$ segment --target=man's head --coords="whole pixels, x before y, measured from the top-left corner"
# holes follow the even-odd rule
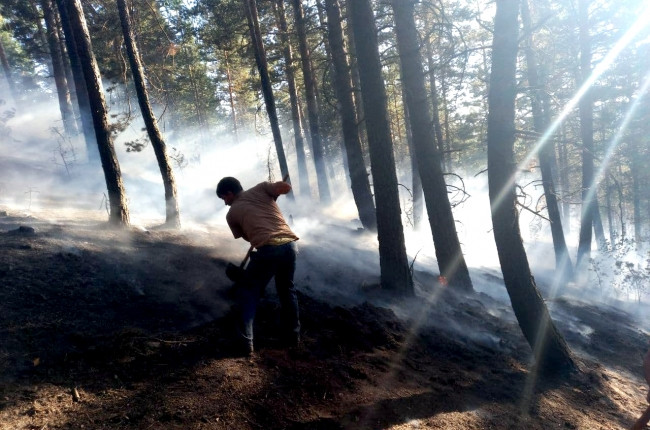
[[[219,182],[216,189],[216,193],[219,198],[223,199],[226,205],[229,206],[231,205],[237,196],[243,189],[240,182],[236,178],[232,177],[223,177]]]

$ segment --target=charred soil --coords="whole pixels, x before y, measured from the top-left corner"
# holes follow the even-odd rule
[[[278,338],[278,302],[270,285],[256,318],[256,354],[251,358],[238,357],[232,335],[234,317],[225,270],[228,260],[208,232],[131,229],[114,231],[98,223],[59,221],[0,213],[0,429],[408,429],[415,428],[466,429],[627,429],[644,407],[645,389],[641,383],[641,359],[648,345],[648,334],[639,328],[631,316],[617,310],[564,299],[551,303],[552,313],[578,359],[580,371],[552,379],[537,377],[527,346],[507,305],[479,293],[463,297],[435,283],[435,274],[416,273],[420,290],[432,300],[392,298],[375,289],[352,284],[364,301],[346,304],[325,299],[310,288],[308,278],[297,278],[303,334],[300,346],[285,349]],[[299,264],[319,267],[318,253],[306,245]],[[346,284],[345,268],[339,268],[341,274],[328,282]]]

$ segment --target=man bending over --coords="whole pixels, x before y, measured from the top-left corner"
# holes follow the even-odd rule
[[[227,222],[235,238],[242,238],[250,243],[254,250],[250,255],[250,261],[245,270],[245,275],[237,289],[237,296],[241,311],[240,339],[244,355],[250,355],[254,352],[253,339],[253,325],[258,302],[267,284],[274,276],[277,292],[281,303],[283,326],[283,336],[289,346],[297,345],[300,340],[300,326],[297,295],[293,280],[296,264],[297,247],[295,242],[299,239],[288,226],[276,202],[278,196],[291,192],[291,185],[286,182],[263,182],[245,191],[238,180],[232,177],[225,177],[218,183],[216,194],[230,208],[226,216]]]

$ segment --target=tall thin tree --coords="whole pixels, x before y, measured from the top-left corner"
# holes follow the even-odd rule
[[[316,85],[313,74],[310,51],[308,46],[304,14],[301,0],[292,0],[292,4],[294,13],[294,18],[299,45],[302,69],[304,81],[310,134],[316,172],[320,202],[327,204],[331,202],[331,197],[325,162],[325,158],[320,129],[318,105],[316,97]]]
[[[305,149],[305,144],[300,119],[301,115],[298,103],[298,93],[296,85],[294,59],[293,55],[284,5],[284,0],[275,0],[273,4],[276,10],[276,14],[280,29],[280,37],[283,47],[283,54],[285,62],[285,72],[290,98],[291,114],[296,152],[298,172],[299,188],[301,196],[308,197],[311,195],[311,191]]]
[[[281,172],[282,177],[287,179],[288,182],[292,181],[289,175],[288,166],[283,146],[275,102],[270,78],[268,70],[268,64],[265,51],[262,40],[257,9],[256,0],[244,0],[248,24],[255,57],[258,70],[260,77],[261,85],[267,113],[270,123]],[[293,192],[289,192],[288,197],[293,200],[295,198]]]
[[[453,215],[442,170],[442,161],[439,151],[436,147],[432,121],[429,109],[423,68],[414,16],[414,5],[411,1],[391,0],[395,21],[395,28],[403,77],[403,82],[408,110],[418,171],[421,178],[427,211],[440,272],[450,284],[464,290],[472,290],[473,286],[456,231]]]
[[[89,162],[98,162],[100,158],[95,132],[88,91],[85,80],[80,57],[78,53],[77,44],[68,11],[68,0],[56,0],[58,10],[65,39],[66,50],[70,63],[74,80],[74,84],[79,110],[81,125],[86,146],[87,158]]]
[[[575,368],[575,364],[565,341],[556,328],[532,276],[520,233],[514,177],[516,164],[514,159],[515,125],[516,68],[518,46],[518,20],[519,0],[497,0],[488,99],[488,167],[489,191],[494,235],[505,284],[516,316],[523,334],[534,352],[540,370],[549,373]]]
[[[157,161],[163,180],[166,209],[166,226],[180,228],[180,219],[176,186],[173,170],[168,156],[165,142],[159,127],[149,100],[149,96],[145,83],[145,72],[134,36],[131,17],[125,0],[117,0],[117,3],[125,45],[141,112]]]
[[[378,42],[377,29],[370,0],[349,0],[348,7],[352,17],[354,37],[356,48],[369,149],[373,185],[375,196],[381,277],[381,285],[388,290],[407,295],[413,294],[413,284],[407,258],[399,198],[397,177],[388,114],[386,93],[382,76]]]
[[[41,5],[43,12],[49,49],[52,65],[53,75],[57,92],[59,107],[65,132],[69,139],[74,139],[78,132],[76,122],[74,118],[70,92],[65,72],[60,43],[58,35],[59,34],[52,6],[52,0],[41,0]]]
[[[582,195],[581,218],[576,266],[581,267],[582,263],[590,258],[592,242],[592,231],[594,219],[594,199],[595,195],[594,170],[594,156],[593,151],[594,147],[593,128],[593,108],[592,91],[588,90],[584,93],[579,102],[580,129],[582,144]],[[578,0],[580,59],[580,70],[581,80],[578,84],[582,85],[586,83],[591,73],[591,43],[589,31],[589,18],[588,11],[591,0]]]
[[[97,144],[108,191],[109,210],[109,222],[116,226],[127,226],[129,222],[129,212],[120,168],[112,141],[100,72],[93,51],[90,36],[80,0],[63,0],[63,4],[67,10],[74,39],[76,43],[77,52],[83,72],[89,99]]]
[[[338,0],[325,0],[327,17],[328,36],[334,68],[334,84],[339,104],[345,152],[348,162],[352,193],[356,204],[363,227],[371,231],[376,231],[376,217],[375,208],[362,150],[353,96],[351,79],[345,46],[341,21],[341,14]]]
[[[556,273],[562,278],[569,280],[573,279],[573,267],[565,240],[552,170],[555,147],[554,141],[550,139],[539,150],[539,160],[545,199],[549,219],[554,248],[556,265]],[[527,77],[529,85],[534,127],[535,131],[542,136],[548,125],[548,112],[544,112],[544,108],[548,109],[548,105],[543,104],[544,98],[542,94],[545,90],[541,83],[539,78],[536,54],[533,45],[532,28],[528,0],[521,0],[522,21],[525,33],[524,41],[527,70]]]

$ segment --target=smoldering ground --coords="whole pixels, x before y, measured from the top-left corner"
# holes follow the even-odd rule
[[[104,365],[156,353],[165,340],[203,348],[227,348],[227,327],[215,326],[215,321],[226,322],[233,303],[228,295],[230,283],[224,275],[225,262],[239,262],[247,250],[247,244],[233,239],[224,221],[226,208],[216,197],[214,187],[221,176],[238,176],[246,188],[268,178],[268,141],[249,139],[240,147],[225,139],[214,142],[213,152],[202,147],[201,158],[176,170],[183,228],[179,233],[155,228],[164,221],[163,191],[152,152],[127,153],[116,139],[134,228],[120,232],[104,228],[103,186],[101,174],[87,175],[81,163],[69,170],[52,160],[45,149],[56,144],[45,138],[28,141],[42,149],[19,154],[2,145],[2,181],[5,185],[1,203],[8,216],[0,219],[6,259],[2,271],[5,282],[3,306],[19,311],[10,327],[30,327],[29,343],[18,345],[8,336],[2,353],[4,368],[28,373],[48,363],[79,359],[102,364],[102,356],[111,358]],[[456,208],[461,239],[477,294],[466,296],[440,286],[431,235],[427,227],[413,232],[405,221],[408,255],[414,269],[417,297],[401,301],[379,290],[379,264],[376,236],[359,231],[347,185],[336,183],[338,200],[331,206],[320,210],[314,199],[297,198],[295,203],[283,196],[278,202],[300,238],[300,255],[296,281],[308,313],[305,317],[305,341],[320,353],[338,348],[355,351],[380,341],[399,346],[397,353],[384,360],[390,368],[400,369],[405,361],[416,368],[429,359],[409,360],[409,351],[421,344],[431,348],[422,354],[449,358],[468,365],[476,360],[513,360],[523,367],[532,365],[530,351],[518,328],[500,274],[492,241],[484,177],[467,183],[471,199]],[[647,344],[647,334],[632,316],[568,294],[549,302],[554,319],[579,354],[628,375],[636,374],[640,365],[635,358]],[[259,318],[263,351],[273,354],[273,310],[278,304],[271,284]],[[544,293],[549,288],[543,276],[553,253],[548,243],[538,240],[537,248],[529,247],[533,269]],[[14,232],[23,223],[35,227],[35,235],[26,237]],[[385,383],[400,384],[400,371],[384,374]],[[195,139],[188,142],[170,140],[167,144],[186,149],[196,145]],[[387,318],[378,328],[367,318]],[[622,340],[612,343],[612,326]],[[314,307],[315,300],[332,307]],[[371,306],[392,310],[387,315]],[[398,338],[386,327],[395,327]],[[335,340],[325,341],[325,332]],[[200,358],[211,352],[196,352]],[[626,393],[626,403],[634,397]]]

